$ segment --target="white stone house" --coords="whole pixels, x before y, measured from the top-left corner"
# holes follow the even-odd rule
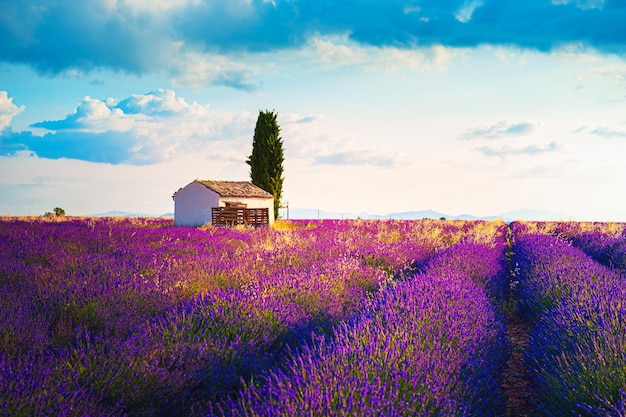
[[[196,180],[181,188],[172,196],[175,203],[175,214],[174,225],[179,226],[201,226],[207,224],[251,224],[255,225],[270,224],[274,223],[274,200],[271,194],[248,181],[197,180]]]

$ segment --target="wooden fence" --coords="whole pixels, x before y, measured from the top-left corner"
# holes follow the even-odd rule
[[[251,225],[256,226],[269,224],[269,213],[267,208],[248,208],[226,207],[212,207],[212,225],[225,225],[229,226],[240,225]]]

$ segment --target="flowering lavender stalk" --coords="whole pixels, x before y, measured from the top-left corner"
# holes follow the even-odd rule
[[[489,248],[472,244],[458,244],[438,255],[430,262],[425,271],[378,294],[360,315],[337,328],[333,338],[329,340],[322,338],[292,355],[280,371],[272,372],[260,386],[249,386],[236,397],[217,405],[212,414],[223,416],[270,416],[313,415],[356,416],[461,415],[501,415],[504,409],[497,381],[506,350],[503,344],[503,325],[483,285],[490,283],[485,274],[502,279],[502,247]]]
[[[57,365],[59,358],[48,355],[27,355],[19,357],[13,357],[5,353],[0,353],[0,415],[15,417],[48,416],[102,416],[113,417],[125,415],[119,410],[115,410],[102,404],[103,398],[101,394],[86,386],[78,386],[63,374]]]
[[[602,264],[618,270],[623,273],[626,273],[626,237],[620,236],[615,236],[610,234],[599,232],[590,232],[575,236],[571,240],[574,245]]]
[[[310,338],[311,332],[328,335],[335,324],[350,318],[379,290],[408,275],[441,249],[460,241],[492,241],[498,227],[487,223],[423,221],[409,222],[386,221],[374,222],[352,221],[294,222],[294,228],[283,232],[267,228],[244,230],[217,228],[196,229],[171,227],[171,221],[148,219],[65,219],[59,222],[11,220],[0,221],[0,348],[7,377],[0,386],[0,398],[27,405],[30,398],[50,398],[47,393],[55,392],[54,401],[43,401],[35,408],[24,408],[32,415],[82,415],[86,414],[185,415],[201,401],[220,398],[238,388],[241,378],[249,379],[268,369],[284,354],[287,346],[298,346]],[[74,405],[79,397],[92,402],[95,413]],[[25,359],[34,364],[20,372],[14,372]]]
[[[622,273],[626,273],[626,223],[594,222],[514,222],[514,226],[520,234],[523,228],[527,234],[544,234],[557,237],[571,243],[582,250],[597,261],[606,266],[617,269]]]
[[[545,415],[555,416],[568,415],[622,415],[619,410],[623,410],[623,390],[626,385],[626,293],[623,277],[592,260],[580,250],[557,238],[545,235],[517,235],[515,248],[515,260],[519,268],[520,302],[525,313],[535,324],[528,352],[528,360],[535,375],[536,394],[539,400],[538,406]]]

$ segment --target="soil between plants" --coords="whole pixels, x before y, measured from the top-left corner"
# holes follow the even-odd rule
[[[506,417],[527,417],[539,415],[532,399],[533,394],[532,392],[530,372],[525,362],[524,353],[530,340],[531,326],[519,316],[516,308],[514,311],[509,311],[504,314],[507,320],[506,336],[510,344],[511,350],[511,354],[505,366],[503,373],[502,388],[507,399],[505,414]]]

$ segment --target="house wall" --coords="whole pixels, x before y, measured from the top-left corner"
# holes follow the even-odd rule
[[[175,199],[175,215],[174,224],[177,226],[201,226],[207,223],[211,223],[212,217],[211,208],[219,206],[220,199],[218,194],[201,184],[196,182],[192,182],[177,192]]]
[[[246,204],[246,208],[267,208],[268,210],[270,224],[274,223],[273,198],[246,198],[226,197],[220,198],[219,194],[196,182],[192,182],[177,192],[175,198],[175,213],[174,224],[177,226],[201,226],[212,222],[212,213],[211,209],[214,207],[225,207],[227,202],[238,202]]]
[[[226,197],[222,197],[220,201],[220,207],[225,207],[227,202],[238,202],[246,204],[246,208],[268,208],[269,220],[270,226],[274,221],[274,205],[273,198],[246,198]]]

